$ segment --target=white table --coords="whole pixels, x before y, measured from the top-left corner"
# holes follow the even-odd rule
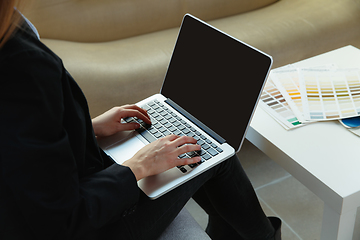
[[[346,130],[336,121],[316,123],[293,130],[287,131],[262,109],[258,106],[247,134],[247,139],[261,150],[324,201],[324,209],[321,236],[322,240],[340,239],[341,240],[352,239],[357,209],[360,205],[360,137]],[[347,46],[294,64],[299,67],[316,66],[334,63],[343,68],[352,67],[360,67],[360,50],[352,46]]]

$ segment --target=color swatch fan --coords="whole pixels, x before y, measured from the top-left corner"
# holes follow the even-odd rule
[[[360,70],[358,69],[321,70],[317,69],[301,69],[301,92],[304,109],[304,119],[310,121],[319,121],[341,119],[353,117],[360,115]]]
[[[261,96],[261,100],[259,104],[265,111],[281,124],[284,128],[288,130],[297,127],[301,126],[301,124],[297,117],[295,116],[288,103],[285,99],[281,92],[277,88],[273,82],[270,74],[265,87],[263,91]]]
[[[335,65],[331,65],[306,68],[296,68],[291,65],[290,65],[271,71],[268,80],[261,97],[260,106],[287,130],[306,125],[306,124],[319,121],[340,120],[360,116],[360,69],[337,69]]]

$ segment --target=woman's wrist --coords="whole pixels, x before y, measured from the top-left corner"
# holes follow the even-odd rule
[[[92,125],[95,136],[98,136],[99,134],[99,129],[98,124],[96,118],[95,118],[93,119],[92,120]]]
[[[139,164],[135,164],[133,160],[132,162],[132,159],[130,159],[126,161],[121,165],[129,167],[135,176],[137,181],[138,181],[145,177],[145,173],[144,168],[142,168]]]

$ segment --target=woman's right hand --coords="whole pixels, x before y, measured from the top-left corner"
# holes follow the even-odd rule
[[[124,166],[128,166],[133,172],[137,180],[139,180],[148,176],[155,175],[163,172],[176,166],[182,165],[186,165],[198,162],[202,159],[199,156],[191,158],[185,158],[179,159],[178,156],[185,153],[193,151],[197,151],[201,149],[201,146],[196,144],[197,142],[194,138],[186,136],[169,135],[165,137],[151,143],[147,145],[136,153],[132,158],[128,160],[123,163]]]

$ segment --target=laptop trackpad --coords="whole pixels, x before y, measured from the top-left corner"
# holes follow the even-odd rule
[[[137,137],[136,138],[135,133],[131,134],[125,138],[106,148],[104,151],[112,157],[116,163],[121,164],[132,157],[142,148],[146,145],[146,144]]]

